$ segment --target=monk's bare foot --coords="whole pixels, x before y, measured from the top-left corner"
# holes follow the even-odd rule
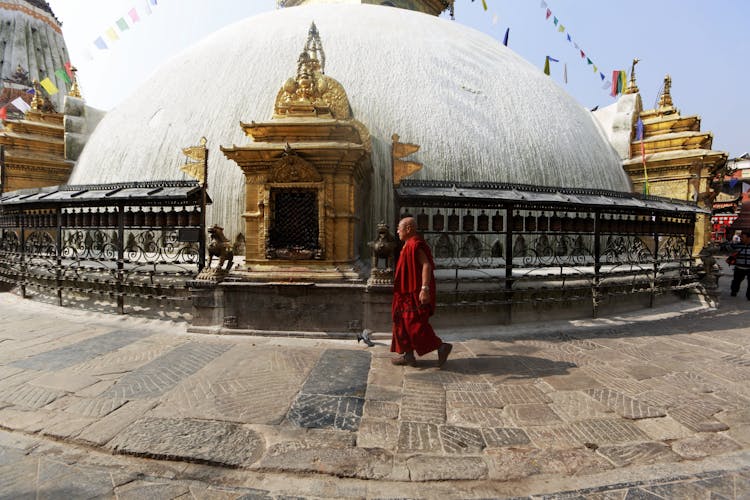
[[[452,344],[448,343],[442,343],[438,350],[438,366],[441,367],[445,364],[452,350]]]
[[[409,355],[410,354],[405,354],[405,355],[394,358],[391,359],[392,364],[396,366],[409,366],[416,367],[417,363],[416,359],[413,354]]]

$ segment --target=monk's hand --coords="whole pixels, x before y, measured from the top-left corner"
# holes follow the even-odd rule
[[[430,290],[423,287],[420,291],[419,296],[419,300],[421,305],[425,305],[429,303],[430,303]]]

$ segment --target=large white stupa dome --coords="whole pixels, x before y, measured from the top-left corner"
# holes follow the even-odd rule
[[[405,10],[379,6],[351,5],[317,5],[282,9],[246,19],[215,33],[166,63],[140,89],[105,116],[88,142],[69,182],[79,184],[185,178],[179,167],[185,162],[180,149],[197,144],[201,135],[209,139],[209,193],[215,201],[207,221],[222,223],[232,236],[241,231],[244,206],[244,178],[240,168],[221,153],[218,146],[246,145],[251,139],[244,135],[239,122],[268,121],[272,116],[275,97],[284,80],[296,74],[296,64],[313,20],[318,27],[326,56],[325,73],[341,83],[349,96],[353,117],[367,127],[372,137],[373,178],[371,198],[372,218],[391,220],[391,136],[396,132],[402,142],[421,144],[421,150],[411,158],[425,166],[414,178],[465,181],[487,181],[631,191],[619,157],[590,113],[538,69],[490,37],[453,21]]]

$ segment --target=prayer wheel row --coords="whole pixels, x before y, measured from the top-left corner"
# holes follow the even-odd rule
[[[173,210],[146,211],[140,209],[133,211],[124,211],[123,216],[124,227],[175,227],[200,226],[200,211]],[[61,226],[66,227],[78,228],[93,227],[118,227],[118,213],[116,209],[107,208],[99,209],[87,209],[72,209],[61,214]],[[54,228],[58,226],[58,214],[54,212],[42,212],[38,213],[25,213],[0,216],[0,227]]]
[[[476,216],[469,211],[461,216],[454,210],[446,216],[437,210],[431,217],[423,211],[415,216],[418,231],[451,232],[501,232],[505,231],[503,215],[498,210],[491,216],[482,211]],[[663,218],[656,221],[650,216],[618,215],[603,214],[600,218],[599,231],[603,233],[628,234],[690,234],[694,225],[689,220],[673,218]],[[595,229],[595,220],[592,214],[558,215],[555,211],[549,216],[542,212],[538,215],[532,214],[522,215],[519,210],[510,219],[510,229],[514,232],[554,232],[593,233]],[[402,217],[411,216],[407,211]]]

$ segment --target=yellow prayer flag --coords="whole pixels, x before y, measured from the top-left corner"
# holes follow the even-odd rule
[[[482,0],[483,8],[486,12],[488,8],[487,5],[487,4],[485,0]]]
[[[114,29],[114,28],[109,27],[105,32],[105,33],[109,39],[113,41],[118,40],[120,39]]]
[[[564,32],[565,30],[565,29],[564,25],[560,24],[558,28],[558,32]]]
[[[59,92],[59,90],[49,78],[50,77],[45,78],[39,82],[41,86],[45,89],[50,96],[54,95]]]

